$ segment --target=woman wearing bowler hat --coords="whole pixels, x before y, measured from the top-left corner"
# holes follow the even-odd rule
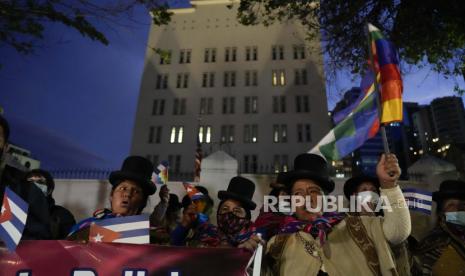
[[[251,217],[251,211],[256,208],[256,203],[252,201],[253,196],[255,189],[255,184],[251,181],[243,177],[238,176],[231,179],[226,191],[218,191],[218,197],[221,201],[219,204],[217,211],[217,220],[218,234],[220,238],[220,246],[244,248],[253,251],[262,240],[259,236],[255,234],[255,230],[252,224]]]
[[[294,161],[294,170],[285,173],[284,183],[288,188],[292,199],[303,198],[307,204],[295,206],[295,215],[284,222],[279,234],[271,238],[267,245],[265,256],[266,270],[265,275],[393,275],[397,275],[395,263],[390,253],[389,244],[399,244],[409,236],[411,227],[409,213],[401,190],[397,184],[397,180],[400,175],[400,169],[395,155],[382,156],[377,167],[377,174],[380,181],[380,191],[391,203],[392,212],[386,212],[384,218],[373,216],[352,216],[322,209],[318,211],[318,205],[325,206],[317,203],[325,200],[325,195],[331,193],[334,189],[335,183],[330,179],[327,163],[320,155],[306,153],[297,156]]]
[[[116,217],[121,216],[128,216],[141,214],[142,210],[146,207],[149,196],[154,194],[156,190],[155,184],[150,180],[153,172],[153,166],[151,162],[144,157],[136,156],[129,156],[124,161],[121,170],[112,172],[109,177],[109,181],[112,186],[110,194],[110,209],[97,210],[92,217],[86,219],[73,226],[67,239],[74,240],[88,240],[89,232],[89,228],[92,222],[96,220]]]

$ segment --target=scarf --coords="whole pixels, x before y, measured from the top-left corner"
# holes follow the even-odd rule
[[[284,221],[283,225],[278,233],[295,233],[301,231],[311,234],[314,238],[318,238],[322,247],[327,240],[327,235],[331,232],[332,228],[345,218],[345,214],[339,213],[329,212],[331,213],[326,213],[310,221],[305,221],[299,220],[295,217],[291,216],[287,216]]]

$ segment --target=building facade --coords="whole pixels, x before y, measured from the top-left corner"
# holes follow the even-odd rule
[[[191,1],[192,7],[172,10],[173,14],[170,24],[166,26],[152,26],[150,31],[133,135],[131,153],[149,157],[155,163],[165,160],[170,161],[170,178],[188,179],[193,177],[195,155],[198,141],[205,156],[221,149],[239,161],[239,171],[243,173],[272,173],[288,169],[296,155],[309,150],[329,131],[330,121],[328,114],[322,56],[319,41],[309,42],[305,40],[305,30],[297,23],[285,23],[268,26],[241,26],[236,19],[237,0],[230,9],[231,1],[226,0],[210,0],[206,1]]]
[[[435,99],[430,104],[432,112],[434,124],[439,139],[442,144],[449,143],[465,143],[465,111],[461,97],[453,96],[444,97]]]

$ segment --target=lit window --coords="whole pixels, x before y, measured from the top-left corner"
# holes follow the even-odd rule
[[[200,143],[201,143],[205,142],[203,140],[203,126],[200,126],[199,128],[199,132],[198,134]]]
[[[278,74],[276,70],[273,70],[272,73],[272,84],[273,86],[277,86],[278,84]]]
[[[175,143],[176,133],[176,127],[172,127],[171,129],[170,142],[171,143]]]
[[[284,70],[280,70],[280,85],[283,86],[286,84],[285,74]]]
[[[183,126],[179,127],[178,134],[178,143],[182,143],[183,139],[183,127],[181,127]]]
[[[210,143],[211,141],[211,128],[209,125],[207,128],[206,141],[206,143]]]

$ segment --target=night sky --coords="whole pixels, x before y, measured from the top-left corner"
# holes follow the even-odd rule
[[[41,160],[45,169],[70,167],[117,168],[129,153],[136,108],[143,67],[150,22],[150,18],[145,9],[138,8],[135,15],[140,23],[130,27],[122,26],[99,26],[110,41],[110,45],[106,46],[81,36],[77,31],[58,24],[48,25],[45,39],[42,46],[32,55],[24,56],[5,46],[0,47],[0,58],[2,66],[0,70],[0,106],[4,108],[4,116],[10,121],[12,132],[11,141],[30,150],[35,157]],[[431,72],[427,68],[422,70],[412,70],[404,76],[404,100],[428,103],[434,98],[453,94],[453,82]],[[333,107],[342,92],[358,84],[358,80],[351,81],[348,74],[341,72],[336,81],[327,85],[329,107]],[[463,87],[463,81],[459,80]]]

